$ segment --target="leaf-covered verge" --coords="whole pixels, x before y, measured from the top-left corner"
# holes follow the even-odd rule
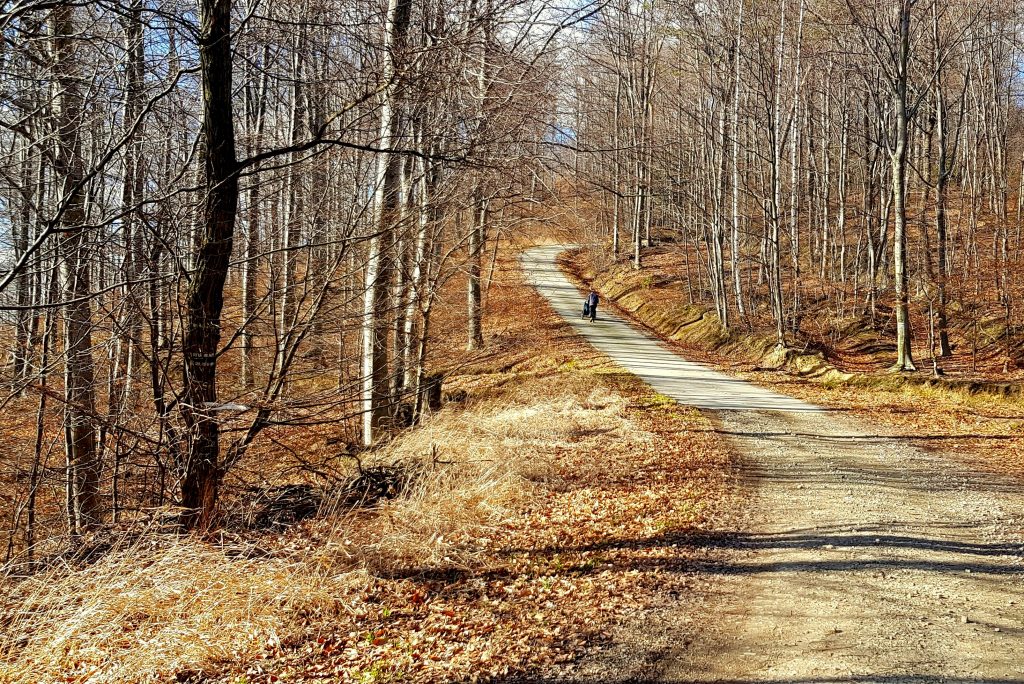
[[[918,360],[922,370],[912,374],[894,374],[886,370],[890,348],[889,331],[850,324],[832,324],[834,334],[808,334],[803,349],[792,349],[786,357],[779,354],[770,335],[745,330],[741,324],[726,334],[705,307],[688,304],[680,268],[671,251],[654,252],[639,272],[624,264],[607,264],[587,252],[566,253],[561,263],[573,278],[594,284],[621,313],[658,334],[682,350],[687,357],[709,363],[742,378],[792,396],[869,420],[882,434],[901,438],[984,470],[1024,477],[1024,400],[1019,369],[1004,374],[998,344],[985,349],[975,367],[966,333],[959,331],[953,358],[939,361],[947,371],[945,378],[933,379],[928,358],[919,348]],[[828,328],[828,321],[804,320],[807,330]]]
[[[523,285],[515,269],[505,263],[491,288],[488,351],[448,378],[452,394],[465,397],[373,456],[381,463],[416,463],[414,483],[399,497],[369,510],[337,510],[278,533],[221,543],[185,537],[144,536],[86,566],[58,568],[8,585],[3,604],[0,680],[10,682],[121,682],[172,681],[263,682],[488,681],[556,668],[571,671],[585,654],[606,646],[612,629],[687,596],[694,551],[688,542],[722,523],[738,505],[730,483],[733,465],[706,417],[661,398],[587,348]]]

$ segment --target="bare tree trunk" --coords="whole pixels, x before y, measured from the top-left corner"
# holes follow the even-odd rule
[[[776,45],[777,60],[772,107],[772,146],[770,168],[771,198],[768,204],[769,233],[768,240],[769,255],[768,270],[770,281],[769,286],[773,312],[776,326],[776,341],[779,346],[785,346],[785,311],[782,286],[781,241],[782,180],[781,175],[783,139],[781,103],[781,96],[785,30],[785,8],[783,8],[779,26],[779,31]]]
[[[893,206],[894,210],[894,274],[896,289],[897,358],[895,368],[901,371],[916,371],[912,356],[908,284],[906,261],[907,254],[906,179],[909,113],[908,108],[908,94],[910,43],[910,14],[913,0],[902,0],[899,21],[899,40],[894,99],[896,128],[894,144],[891,148]]]
[[[144,215],[142,209],[145,174],[142,131],[136,130],[125,148],[125,173],[122,192],[122,205],[126,213],[124,224],[124,264],[126,320],[124,327],[128,333],[122,341],[121,360],[119,365],[123,370],[123,401],[130,407],[134,400],[134,383],[142,347],[141,337],[143,324],[142,316],[143,288],[139,281],[147,263],[143,246]],[[126,22],[126,46],[128,54],[125,107],[125,127],[131,126],[142,113],[145,70],[145,59],[142,15],[143,7],[141,0],[133,0]]]
[[[415,242],[412,259],[413,267],[410,277],[409,290],[406,306],[403,338],[404,346],[402,350],[405,378],[403,383],[405,387],[415,389],[419,375],[417,365],[415,338],[416,326],[416,315],[420,309],[421,299],[426,297],[424,290],[429,271],[426,261],[431,247],[429,243],[431,193],[433,189],[433,168],[428,169],[422,158],[417,158],[415,165],[417,179],[416,186],[417,216]],[[417,130],[418,147],[423,148],[423,130]]]
[[[620,250],[621,214],[620,206],[621,200],[621,164],[619,147],[621,140],[620,132],[621,128],[621,116],[622,76],[620,71],[616,70],[615,75],[616,87],[614,105],[614,119],[612,123],[613,166],[612,173],[612,199],[613,205],[612,214],[612,251],[613,257],[617,262]]]
[[[33,300],[33,285],[31,272],[24,270],[16,278],[16,300],[19,308],[16,314],[15,330],[15,343],[13,353],[13,380],[17,385],[27,377],[30,365],[32,335],[31,335],[33,312],[30,307]],[[12,221],[12,242],[15,260],[22,258],[29,248],[30,236],[33,214],[32,208],[35,197],[36,182],[33,176],[35,171],[27,147],[22,151],[20,162],[22,169],[22,198],[20,210],[17,219]]]
[[[58,133],[54,169],[56,177],[62,179],[61,200],[65,208],[62,218],[63,236],[60,247],[63,271],[65,370],[65,429],[66,439],[68,520],[70,533],[77,536],[101,522],[102,510],[99,489],[101,470],[94,419],[96,412],[93,357],[90,258],[84,225],[86,221],[84,170],[80,136],[84,126],[80,63],[76,48],[76,9],[70,4],[53,9],[53,50],[58,91],[55,98]]]
[[[482,349],[484,345],[482,329],[482,293],[481,286],[482,258],[486,236],[486,226],[489,215],[489,200],[482,196],[482,190],[478,188],[473,199],[470,223],[467,303],[468,307],[468,350]]]
[[[287,188],[285,196],[283,254],[284,263],[283,270],[283,281],[278,326],[278,342],[287,338],[287,332],[294,327],[297,316],[297,269],[298,251],[304,219],[304,192],[302,186],[302,176],[298,168],[299,154],[294,152],[290,157],[287,172]],[[296,145],[304,136],[305,118],[304,94],[302,88],[304,67],[303,54],[305,47],[304,31],[300,30],[292,45],[292,82],[289,118],[289,137],[292,145]],[[277,368],[281,368],[284,362],[283,355],[285,351],[282,345],[278,350]]]
[[[802,54],[804,11],[804,1],[800,0],[797,21],[797,28],[793,73],[794,89],[789,117],[788,135],[790,136],[790,212],[789,220],[790,236],[790,253],[793,279],[791,290],[793,321],[793,333],[798,332],[801,305],[802,279],[800,256],[800,227],[799,223],[800,207],[799,168],[801,155],[800,102],[802,71]]]
[[[362,387],[363,443],[370,446],[375,442],[386,422],[389,413],[388,330],[387,310],[391,285],[392,267],[390,261],[396,218],[399,208],[401,156],[386,151],[377,158],[377,185],[374,207],[374,234],[368,246],[364,305],[362,356]],[[382,94],[380,112],[380,147],[385,150],[395,147],[400,131],[400,88],[395,81],[410,22],[411,0],[390,0],[386,17],[385,48],[387,52],[385,81],[390,83]]]
[[[740,271],[740,177],[739,151],[740,123],[741,67],[743,16],[744,0],[740,0],[739,5],[734,46],[734,57],[733,72],[734,84],[732,108],[732,222],[731,245],[731,270],[734,293],[738,313],[741,318],[746,318]]]
[[[255,321],[258,299],[259,249],[261,205],[261,197],[257,166],[253,170],[253,175],[247,193],[247,209],[245,229],[245,257],[242,284],[242,317],[243,323],[241,380],[244,389],[251,389],[255,383],[254,355],[255,345]],[[268,83],[267,70],[263,70],[256,93],[248,84],[245,91],[245,104],[247,135],[250,154],[254,154],[262,143],[266,119],[266,107]],[[268,64],[270,54],[269,47],[262,49],[262,64]]]
[[[936,203],[935,212],[937,263],[936,283],[938,304],[936,313],[939,348],[939,356],[945,358],[953,355],[949,340],[947,310],[947,276],[948,272],[947,255],[947,188],[949,176],[952,172],[952,163],[948,157],[949,147],[949,138],[946,95],[944,87],[943,69],[940,64],[938,18],[934,4],[932,10],[933,34],[936,68],[935,86],[936,100],[936,130],[938,138],[938,167],[936,181]]]
[[[848,102],[845,98],[842,110],[838,176],[838,206],[837,229],[839,244],[839,278],[841,283],[846,284],[846,253],[847,245],[846,222],[847,177],[849,127],[850,120]],[[841,291],[845,294],[845,287]]]
[[[714,183],[714,222],[713,231],[714,247],[713,251],[714,267],[714,279],[720,324],[725,328],[729,327],[728,287],[724,269],[725,197],[727,130],[727,113],[724,107],[720,107],[718,122],[719,137],[714,143],[715,149],[713,156],[715,162],[713,175]]]
[[[183,521],[187,527],[205,529],[213,522],[222,474],[220,467],[220,431],[217,417],[218,397],[216,380],[217,356],[220,339],[224,289],[232,248],[238,200],[238,185],[232,98],[231,0],[199,0],[199,50],[203,103],[202,133],[203,137],[202,159],[205,171],[205,197],[202,210],[202,231],[192,281],[186,296],[183,349],[184,373],[181,403],[188,433],[188,450],[181,469],[181,504],[187,510]]]

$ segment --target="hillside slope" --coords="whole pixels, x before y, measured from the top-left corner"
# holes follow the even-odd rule
[[[577,250],[564,253],[560,263],[578,282],[591,284],[604,295],[606,302],[683,351],[688,358],[705,361],[736,376],[819,405],[835,408],[869,419],[889,434],[902,436],[926,448],[989,471],[1024,476],[1024,385],[994,369],[986,373],[967,373],[963,354],[954,359],[962,371],[935,379],[926,369],[913,374],[890,373],[886,335],[857,328],[841,339],[841,348],[854,351],[840,353],[812,344],[780,350],[771,335],[737,326],[726,332],[706,307],[689,303],[685,287],[670,250],[654,251],[643,269],[635,272],[628,263],[607,265],[591,253]]]
[[[707,418],[662,398],[582,344],[523,281],[511,256],[501,262],[489,299],[504,305],[488,312],[486,352],[448,376],[449,405],[420,428],[408,432],[380,452],[364,458],[363,466],[386,465],[415,473],[411,485],[397,498],[369,508],[325,510],[320,516],[278,532],[224,534],[212,540],[152,534],[127,542],[95,562],[60,568],[7,584],[3,606],[1,682],[74,682],[479,681],[539,673],[557,665],[563,675],[574,670],[641,667],[683,635],[676,621],[658,617],[694,603],[696,579],[684,572],[700,550],[645,542],[674,535],[682,539],[724,525],[738,506],[731,481],[732,457],[719,446]],[[592,657],[618,642],[611,655]],[[662,629],[639,629],[650,624],[673,625]],[[630,637],[613,638],[623,628]]]

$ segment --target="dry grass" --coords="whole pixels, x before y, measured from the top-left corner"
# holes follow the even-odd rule
[[[571,393],[543,397],[543,388],[527,383],[514,393],[439,414],[427,427],[407,433],[376,457],[385,462],[421,462],[414,486],[371,513],[339,512],[314,524],[312,544],[297,536],[270,558],[230,558],[222,548],[190,538],[148,538],[82,569],[57,569],[11,586],[4,605],[0,682],[159,682],[194,670],[218,671],[218,664],[231,663],[234,669],[281,642],[307,617],[344,616],[349,597],[365,583],[367,571],[378,576],[421,570],[471,567],[508,516],[542,491],[537,484],[551,476],[553,454],[599,427],[625,430],[625,400],[604,390],[581,399]]]
[[[410,432],[386,451],[383,458],[400,462],[420,461],[425,465],[415,487],[397,499],[383,505],[369,533],[378,541],[365,544],[366,565],[385,572],[419,566],[468,568],[481,548],[476,542],[493,537],[506,517],[540,492],[535,483],[547,480],[553,468],[552,456],[559,448],[568,448],[584,434],[610,422],[625,423],[621,415],[625,401],[600,392],[583,402],[568,394],[556,398],[532,395],[528,387],[520,389],[512,406],[507,397],[478,404],[465,411],[443,415],[420,430]]]
[[[286,616],[332,601],[325,588],[311,581],[302,568],[280,560],[231,560],[218,549],[190,538],[169,541],[152,539],[107,556],[87,568],[75,571],[55,570],[19,583],[7,599],[2,646],[5,659],[0,665],[0,680],[11,682],[130,682],[157,681],[191,668],[220,661],[242,659],[269,642],[280,640]]]

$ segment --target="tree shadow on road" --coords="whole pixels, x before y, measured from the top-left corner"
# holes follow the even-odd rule
[[[718,684],[1024,684],[1024,678],[962,678],[925,675],[868,675],[852,675],[834,678],[823,677],[768,679],[731,679],[713,680]],[[656,677],[644,678],[610,679],[605,675],[590,677],[565,677],[526,674],[491,681],[495,684],[613,684],[682,684],[696,684],[709,681],[705,679],[660,679]]]
[[[785,572],[837,572],[913,570],[936,573],[976,573],[980,575],[1024,576],[1024,547],[1010,543],[978,543],[904,534],[883,533],[872,528],[859,527],[855,533],[845,526],[773,533],[756,533],[733,531],[658,534],[643,538],[612,538],[591,544],[505,549],[503,553],[510,556],[528,554],[566,558],[562,572],[575,575],[587,575],[610,570],[630,570],[733,575],[750,575]],[[484,579],[489,576],[448,569],[442,570],[408,568],[403,577],[428,581],[450,581],[470,575]],[[769,552],[802,549],[817,552],[813,559],[782,562],[773,561]],[[932,558],[901,557],[900,551],[934,551]],[[618,551],[643,550],[654,552],[639,560],[635,556],[621,557]],[[936,523],[939,529],[959,530],[970,526]],[[858,557],[848,557],[853,551]]]

